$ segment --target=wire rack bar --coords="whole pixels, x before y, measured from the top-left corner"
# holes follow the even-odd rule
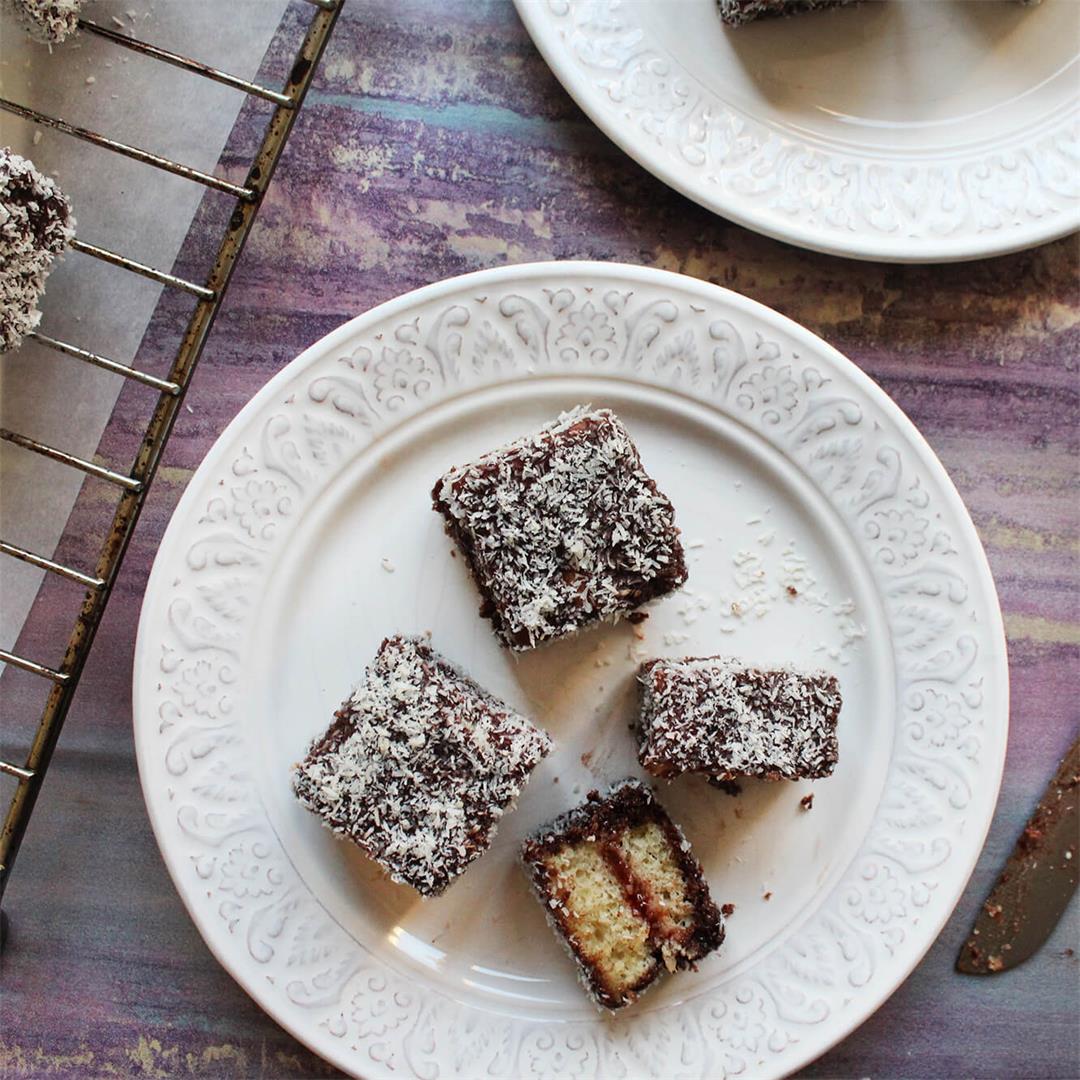
[[[0,108],[30,122],[46,126],[141,162],[242,199],[249,199],[253,197],[252,191],[151,152],[108,138],[88,129],[73,125],[59,118],[52,117],[0,97]]]
[[[58,671],[0,650],[0,660],[50,678],[56,683],[51,689],[0,832],[0,897],[5,889],[41,786],[147,493],[222,300],[257,213],[336,22],[343,0],[314,0],[317,11],[310,22],[282,93],[290,102],[277,104],[247,175],[245,188],[237,188],[237,203],[204,288],[85,244],[76,244],[77,249],[193,293],[199,297],[167,377],[180,392],[161,392],[117,505],[106,540],[101,549],[94,572],[102,587],[88,590]]]
[[[23,782],[30,780],[34,776],[33,772],[3,760],[0,760],[0,772],[15,777]]]
[[[293,101],[289,96],[154,45],[131,37],[86,19],[79,19],[78,24],[80,28],[124,47],[230,87],[287,108],[293,108]]]
[[[104,581],[99,578],[95,578],[69,567],[0,539],[0,553],[20,560],[78,583],[89,589],[96,589],[104,586]]]
[[[77,469],[87,474],[114,484],[130,491],[138,491],[142,486],[142,482],[128,475],[119,473],[56,448],[32,438],[4,429],[0,429],[0,440],[6,441],[32,452]]]
[[[95,353],[52,338],[37,331],[32,331],[25,337],[36,341],[40,344],[54,350],[81,360],[108,371],[151,387],[163,393],[176,394],[180,392],[180,388],[176,383],[168,381]]]
[[[0,662],[5,663],[48,679],[58,684],[67,684],[70,680],[70,673],[56,670],[28,659],[4,649],[0,649]]]
[[[71,249],[88,255],[160,283],[183,290],[205,301],[213,300],[215,295],[214,290],[191,282],[127,258],[109,250],[75,239],[68,244]]]

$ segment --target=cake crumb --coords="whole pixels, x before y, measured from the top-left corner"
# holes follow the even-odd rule
[[[388,573],[395,573],[396,567],[392,561],[387,557],[383,557],[380,561],[381,568]]]
[[[86,77],[85,81],[86,85],[92,85],[96,83],[96,77],[92,75],[87,77]]]
[[[813,808],[814,795],[812,792],[800,798],[800,806],[803,811],[809,811]]]
[[[1001,956],[997,955],[991,955],[987,961],[987,967],[992,972],[999,972],[1005,967]]]
[[[639,625],[648,619],[649,615],[647,612],[639,611],[632,612],[626,617],[628,622],[634,625]]]
[[[772,891],[766,891],[763,896],[763,901],[769,901],[773,895]]]
[[[793,598],[799,596],[798,591],[796,587],[790,584],[786,586],[786,592],[788,596]]]
[[[712,786],[730,796],[735,797],[739,796],[742,792],[741,786],[737,781],[720,779],[711,776],[707,782]]]
[[[733,903],[726,903],[721,906],[721,913],[726,918],[730,917],[735,912],[736,908]]]

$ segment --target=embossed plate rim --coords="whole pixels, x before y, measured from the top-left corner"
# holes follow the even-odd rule
[[[917,264],[960,262],[1015,253],[1047,243],[1080,230],[1080,193],[1074,188],[1071,208],[996,232],[965,227],[958,238],[904,237],[898,240],[869,228],[829,229],[821,225],[805,225],[794,217],[781,221],[744,196],[724,192],[686,161],[677,162],[664,137],[653,132],[649,136],[605,104],[601,87],[571,55],[554,22],[578,0],[513,0],[517,13],[545,62],[574,101],[600,130],[637,163],[680,194],[728,220],[769,237],[820,253],[861,260]],[[729,114],[740,133],[761,129],[790,142],[790,131],[775,132],[770,121],[759,119],[705,89],[708,109]],[[817,174],[841,169],[858,158],[855,153],[832,150],[811,136],[800,147],[814,161]],[[866,155],[880,175],[870,187],[876,187],[892,173],[899,193],[911,182],[904,172],[919,169],[919,159]],[[1060,107],[1056,125],[1063,136],[1071,128],[1073,141],[1080,136],[1080,97],[1077,93],[1070,111]],[[1011,134],[999,147],[989,146],[981,158],[957,156],[956,167],[991,161],[993,153],[1007,155],[1024,143]],[[956,184],[950,196],[954,202],[968,200],[962,184]],[[1055,124],[1042,115],[1035,126],[1040,135]],[[681,69],[677,56],[664,51],[664,59]],[[792,188],[788,197],[798,199],[800,194]],[[692,75],[687,80],[701,86]]]
[[[780,1049],[767,1046],[761,1051],[767,1057],[755,1066],[755,1075],[779,1075],[799,1067],[821,1054],[860,1025],[903,982],[935,940],[957,902],[984,843],[1000,784],[1008,729],[1008,676],[1003,625],[988,562],[964,504],[927,442],[911,422],[875,383],[831,346],[790,320],[761,304],[707,282],[660,270],[614,263],[551,262],[497,268],[442,281],[397,298],[349,321],[306,350],[282,371],[278,372],[234,418],[211,449],[188,485],[163,539],[146,590],[143,609],[140,616],[134,672],[134,724],[139,773],[151,823],[173,882],[201,934],[214,955],[252,997],[280,1024],[313,1050],[342,1068],[355,1071],[360,1066],[343,1035],[349,1030],[341,1011],[341,1031],[330,1026],[337,1023],[331,1018],[348,985],[357,991],[349,1006],[355,1009],[370,985],[356,989],[361,970],[360,962],[344,976],[329,1011],[316,1012],[323,1002],[314,1000],[321,986],[317,969],[325,963],[320,959],[308,977],[309,984],[300,976],[285,988],[267,984],[269,974],[261,970],[253,952],[249,958],[238,948],[224,910],[201,885],[197,854],[183,850],[174,837],[178,815],[176,806],[156,781],[155,772],[162,772],[162,738],[155,694],[161,690],[164,653],[160,650],[164,640],[164,616],[171,588],[171,558],[187,531],[197,526],[200,504],[208,498],[209,482],[220,475],[239,475],[220,471],[228,467],[230,456],[234,465],[242,458],[236,455],[242,448],[250,422],[284,407],[278,399],[281,388],[315,372],[319,365],[345,359],[338,354],[344,345],[358,341],[377,328],[415,310],[418,318],[442,298],[456,298],[459,309],[466,302],[481,303],[475,295],[483,289],[486,295],[498,288],[515,286],[521,294],[532,288],[548,297],[548,304],[559,290],[567,285],[582,286],[596,293],[596,303],[606,303],[621,285],[629,288],[619,313],[627,308],[636,288],[648,296],[651,289],[666,295],[641,305],[627,325],[639,328],[646,323],[645,315],[665,305],[674,310],[670,316],[655,315],[670,325],[678,322],[679,308],[667,296],[678,297],[685,304],[684,319],[689,320],[691,312],[704,312],[712,336],[712,327],[723,325],[736,332],[727,315],[746,324],[746,332],[757,334],[759,344],[767,344],[761,332],[776,333],[797,345],[798,352],[793,347],[790,357],[801,364],[797,374],[821,378],[823,373],[808,366],[809,359],[825,366],[825,374],[837,374],[851,386],[863,409],[872,411],[893,427],[892,438],[916,460],[914,491],[924,477],[942,499],[955,529],[961,550],[950,549],[952,555],[963,554],[968,560],[962,564],[965,574],[970,575],[972,603],[978,607],[982,619],[980,634],[985,639],[986,656],[981,660],[992,695],[989,700],[982,698],[969,708],[984,712],[987,759],[975,770],[976,785],[968,784],[970,798],[977,792],[984,811],[982,819],[963,819],[966,826],[954,852],[946,842],[946,853],[918,873],[926,876],[928,870],[940,867],[947,862],[950,868],[947,877],[955,886],[945,891],[928,919],[921,923],[913,943],[902,932],[897,945],[904,945],[898,958],[890,946],[887,971],[871,991],[859,994],[852,972],[848,972],[850,982],[843,987],[848,1003],[831,1012],[827,1007],[823,1017],[798,1020],[806,1033],[801,1046],[797,1045],[800,1034],[788,1039]],[[440,1075],[454,1075],[456,1067],[448,1055],[452,1052],[446,1043],[440,1053],[436,1033],[457,1032],[462,1015],[493,1029],[499,1023],[508,1026],[511,1037],[520,1038],[514,1048],[514,1062],[524,1053],[524,1041],[538,1032],[592,1031],[594,1056],[588,1070],[594,1073],[616,1071],[612,1066],[626,1064],[621,1055],[635,1053],[600,1021],[590,1024],[532,1025],[532,1028],[525,1021],[495,1017],[491,1013],[448,1002],[437,990],[421,988],[406,978],[397,976],[380,960],[374,958],[375,976],[388,996],[396,985],[419,1000],[409,1002],[414,1026],[388,1040],[392,1054],[396,1048],[401,1059],[392,1068],[383,1067],[375,1058],[370,1038],[366,1041],[370,1060],[363,1064],[364,1075],[402,1075],[403,1071],[428,1076],[410,1055],[409,1037],[422,1028],[426,1033],[430,1026],[432,1064],[437,1058],[446,1066]],[[640,1015],[641,1030],[669,1027],[676,1013],[695,1012],[685,1006],[700,1006],[701,1011],[729,989],[725,983],[687,1000],[682,1009],[662,1009]],[[297,904],[316,909],[316,921],[326,925],[327,933],[345,936],[300,879],[284,888],[290,912]],[[485,382],[475,373],[473,376],[479,386],[518,384],[527,389],[532,375],[497,374]],[[787,433],[801,430],[809,416],[820,412],[819,406],[830,408],[838,402],[858,403],[854,399],[827,398],[799,416]],[[533,1055],[532,1064],[548,1071],[555,1066],[556,1054],[552,1049],[530,1044]],[[840,927],[850,935],[844,939],[836,937],[837,946],[844,940],[867,948],[881,944],[860,926],[854,934],[848,926]],[[664,386],[658,367],[652,376],[638,375],[642,386]],[[790,1014],[784,1015],[774,991],[768,989],[776,1006],[775,1025],[782,1020],[796,1023]],[[484,310],[494,317],[496,310],[509,323],[518,317],[499,305]],[[589,360],[571,373],[584,375],[598,370],[595,360]],[[948,575],[933,565],[923,566],[917,573],[946,578]],[[662,326],[642,345],[642,359],[662,334]],[[712,1057],[709,1062],[710,1076],[724,1069],[722,1058]],[[639,1058],[627,1058],[631,1075],[642,1075]],[[716,1040],[717,1054],[730,1045],[741,1049],[742,1043]],[[444,316],[455,309],[452,302],[433,319],[437,328]],[[747,370],[766,361],[756,355],[753,364],[744,356],[740,365],[750,364]],[[276,916],[282,912],[272,908],[279,903],[285,908],[284,898],[265,908]],[[328,371],[319,369],[318,378],[311,381],[310,392]],[[913,679],[913,685],[931,680],[930,673]],[[884,574],[890,581],[905,581],[905,575]],[[625,356],[629,355],[634,333],[628,333]],[[309,395],[314,402],[326,404],[326,396]],[[788,1037],[788,1029],[774,1028],[774,1035]],[[838,906],[841,884],[824,900],[835,896]],[[771,422],[759,411],[758,425]],[[503,300],[519,298],[518,293],[505,293]],[[852,425],[862,424],[863,417],[845,422]],[[244,890],[236,894],[239,900],[251,895]],[[700,1025],[695,1030],[703,1041],[706,1037]],[[808,382],[804,399],[811,400],[811,390]],[[882,498],[897,498],[897,488]],[[714,364],[719,365],[719,350],[712,355]],[[519,334],[518,349],[528,344]],[[731,380],[742,366],[731,367]],[[826,377],[816,389],[832,383]],[[457,376],[459,390],[466,377]],[[930,759],[918,759],[929,769]],[[853,868],[863,857],[862,852],[851,865]],[[339,946],[335,937],[327,949]],[[583,312],[592,300],[582,301]],[[872,962],[867,979],[874,977]],[[715,368],[717,379],[721,378],[720,366]],[[793,404],[789,418],[799,410]],[[952,573],[962,585],[967,581]],[[925,902],[935,902],[930,892]],[[605,294],[596,287],[610,287]],[[875,922],[874,917],[866,920],[869,926]],[[436,403],[441,399],[436,395],[431,400]],[[340,946],[348,954],[348,944]],[[362,1030],[355,1038],[364,1039]],[[721,411],[719,400],[713,406]],[[799,931],[809,933],[808,925]],[[881,462],[880,449],[875,461]],[[270,416],[266,428],[276,417]],[[836,390],[845,384],[837,381]],[[745,337],[736,336],[745,345]],[[765,967],[769,957],[760,966]]]

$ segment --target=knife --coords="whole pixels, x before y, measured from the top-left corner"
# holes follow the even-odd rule
[[[1076,889],[1080,873],[1078,847],[1080,828],[1080,737],[1066,754],[978,914],[971,934],[958,955],[955,969],[963,974],[984,975],[1010,970],[1032,956],[1050,935]]]

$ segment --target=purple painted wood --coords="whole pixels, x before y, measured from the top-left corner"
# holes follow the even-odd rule
[[[979,868],[952,921],[916,972],[871,1021],[807,1071],[806,1076],[945,1077],[1072,1077],[1080,1076],[1077,903],[1037,958],[1012,973],[981,981],[955,975],[951,965],[978,906],[1077,726],[1080,699],[1077,440],[1080,327],[1076,240],[978,264],[925,268],[862,264],[802,252],[730,225],[666,189],[603,138],[573,105],[532,47],[508,1],[350,0],[213,336],[126,564],[10,888],[6,906],[12,921],[0,1001],[0,1075],[313,1076],[333,1074],[259,1011],[211,957],[183,910],[156,850],[138,789],[131,738],[130,679],[134,634],[145,577],[168,518],[189,476],[230,418],[271,375],[309,343],[361,310],[427,282],[491,265],[548,258],[612,259],[674,269],[736,289],[793,317],[834,344],[882,384],[927,436],[965,497],[989,554],[1005,611],[1012,669],[1013,727],[1000,806]],[[75,603],[67,585],[53,581],[42,588],[19,649],[54,661]],[[63,560],[89,566],[104,523],[106,491],[88,482],[60,547]],[[149,407],[145,392],[127,388],[99,450],[104,461],[128,461]],[[158,371],[184,322],[185,300],[164,299],[143,342],[139,364]],[[4,743],[13,748],[24,735],[14,718],[35,712],[41,693],[30,677],[9,671],[3,679]],[[185,277],[204,269],[221,216],[219,199],[210,195],[177,264]],[[241,117],[223,160],[224,175],[238,181],[257,134],[255,106]],[[264,79],[279,77],[290,46],[279,40],[266,59]]]

